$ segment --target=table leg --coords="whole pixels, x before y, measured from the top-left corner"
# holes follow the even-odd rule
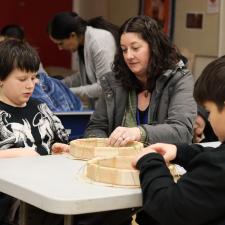
[[[20,206],[20,218],[19,225],[27,225],[26,222],[26,215],[27,217],[26,213],[27,215],[26,210],[26,203],[21,201]],[[71,215],[64,215],[64,225],[72,225],[73,223],[73,216]]]
[[[73,216],[71,215],[64,215],[64,225],[72,225],[73,223]]]
[[[26,225],[26,203],[21,201],[20,206],[20,218],[19,225]]]

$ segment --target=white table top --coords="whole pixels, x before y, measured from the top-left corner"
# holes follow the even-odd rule
[[[0,159],[0,191],[17,198],[25,202],[52,213],[68,215],[111,210],[135,207],[139,207],[142,205],[141,190],[140,188],[129,188],[107,187],[108,186],[94,184],[86,181],[82,176],[86,162],[84,161],[74,160],[70,159],[65,156],[43,156],[39,157],[27,157],[4,159]],[[221,143],[219,142],[213,142],[209,143],[204,143],[201,145],[216,147]]]
[[[222,143],[218,141],[214,142],[204,142],[199,144],[205,147],[209,146],[212,147],[216,148],[217,147]]]
[[[108,186],[94,184],[86,181],[82,177],[86,161],[73,160],[63,156],[42,156],[40,157],[27,157],[4,159],[0,159],[0,191],[17,198],[27,203],[31,204],[48,212],[67,215],[87,213],[134,207],[138,207],[142,205],[141,194],[141,188],[129,188],[107,187]]]

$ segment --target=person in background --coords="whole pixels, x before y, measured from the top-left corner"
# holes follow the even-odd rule
[[[79,67],[80,73],[66,78],[62,81],[69,86],[73,86],[71,89],[74,93],[81,97],[87,97],[90,101],[90,107],[94,107],[95,100],[100,96],[102,91],[99,80],[102,75],[110,71],[116,50],[116,41],[118,33],[118,27],[108,22],[101,17],[97,17],[87,21],[82,18],[75,12],[60,12],[54,16],[48,25],[48,31],[50,39],[58,46],[59,50],[64,50],[72,52],[78,52]]]
[[[16,39],[23,40],[25,39],[25,35],[24,30],[22,27],[15,24],[11,24],[4,26],[1,30],[0,35],[3,39],[8,38],[14,38]]]
[[[51,154],[51,150],[52,146],[55,142],[66,143],[69,141],[67,133],[60,121],[50,110],[47,105],[31,98],[33,92],[36,84],[38,82],[37,73],[40,64],[40,60],[36,50],[27,43],[13,38],[0,42],[0,158],[34,156],[46,155]],[[59,216],[46,213],[36,208],[29,207],[28,211],[32,214],[28,223],[32,225],[36,223],[43,224],[39,221],[45,217],[50,224],[58,225],[63,220],[63,216]],[[1,224],[5,222],[13,222],[8,220],[11,212],[15,210],[15,200],[13,203],[11,197],[9,200],[10,204],[7,204],[7,196],[0,192],[0,218]],[[51,217],[53,218],[49,221],[47,219]],[[4,214],[1,218],[2,211]],[[36,216],[38,213],[38,219]]]
[[[2,41],[6,39],[15,39],[23,41],[25,41],[25,35],[24,28],[21,26],[17,24],[9,24],[5,26],[1,29],[0,34],[0,41]],[[45,72],[45,71],[40,61],[39,71],[41,72]]]
[[[198,105],[198,114],[194,124],[194,132],[193,143],[207,142],[218,141],[218,139],[215,134],[211,126],[209,121],[208,120],[208,114],[206,110],[202,107]]]
[[[147,216],[139,218],[139,225],[191,225],[220,225],[225,224],[225,193],[224,195],[225,183],[224,177],[225,175],[225,115],[225,57],[223,56],[208,64],[196,82],[194,90],[194,96],[198,104],[204,107],[208,113],[208,119],[221,145],[215,148],[211,147],[204,147],[200,145],[177,144],[175,145],[159,143],[150,146],[146,148],[138,155],[134,159],[132,163],[134,167],[140,170],[140,180],[143,196],[143,208]],[[168,163],[176,163],[184,167],[187,172],[175,183],[167,167]],[[154,219],[154,223],[149,222]]]
[[[113,73],[104,75],[100,78],[103,93],[91,118],[85,133],[85,137],[109,137],[109,145],[124,146],[130,141],[141,141],[147,145],[159,142],[165,142],[169,143],[180,142],[192,143],[193,124],[197,114],[197,106],[192,96],[193,90],[193,76],[183,63],[181,55],[171,43],[167,37],[157,25],[156,21],[147,16],[137,16],[129,19],[122,25],[119,32],[120,40],[117,53],[114,60]]]

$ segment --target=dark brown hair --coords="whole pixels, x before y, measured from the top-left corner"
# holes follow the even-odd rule
[[[27,43],[23,41],[15,39],[7,39],[7,40],[0,42],[0,80],[2,80],[6,79],[11,72],[15,69],[18,69],[22,71],[31,72],[37,72],[39,68],[40,63],[40,59],[36,50]]]
[[[156,21],[150,17],[142,15],[136,16],[129,19],[122,25],[119,31],[119,38],[121,38],[121,35],[127,32],[133,32],[139,34],[143,40],[149,44],[151,57],[149,62],[148,69],[148,88],[150,92],[154,89],[157,77],[161,74],[168,69],[174,69],[179,60],[183,57],[181,55],[163,31],[158,26]],[[117,74],[117,78],[121,80],[124,86],[129,89],[142,89],[141,85],[137,79],[127,66],[124,60],[123,53],[118,41],[118,51],[115,57],[113,68],[113,71]]]
[[[217,106],[219,110],[222,110],[224,106],[225,96],[225,56],[223,56],[208,64],[202,72],[200,76],[197,80],[195,84],[194,91],[194,97],[198,104],[203,105],[206,101],[210,101],[214,102]]]

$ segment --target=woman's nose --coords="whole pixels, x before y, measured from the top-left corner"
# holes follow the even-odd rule
[[[133,58],[133,54],[132,51],[128,50],[127,53],[126,57],[129,59],[132,59]]]

